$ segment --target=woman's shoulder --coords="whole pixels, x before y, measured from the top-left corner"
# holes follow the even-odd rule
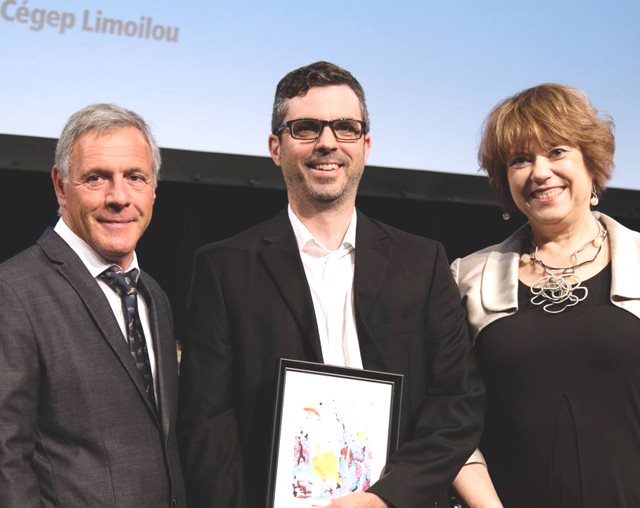
[[[526,227],[522,226],[502,242],[489,246],[457,259],[451,264],[451,266],[457,281],[460,276],[467,276],[475,273],[484,266],[489,258],[491,258],[498,263],[510,263],[511,258],[519,256],[523,241],[528,233]]]
[[[597,212],[593,214],[606,228],[609,234],[614,240],[620,238],[629,241],[636,242],[640,247],[640,232],[631,229],[605,214]]]

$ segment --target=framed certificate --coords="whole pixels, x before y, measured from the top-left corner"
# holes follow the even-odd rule
[[[403,375],[356,369],[284,359],[280,359],[278,378],[268,493],[268,507],[273,508],[306,508],[327,506],[332,499],[354,492],[363,491],[380,478],[389,455],[397,449]]]

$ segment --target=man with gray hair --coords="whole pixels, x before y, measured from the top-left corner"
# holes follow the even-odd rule
[[[177,361],[170,304],[164,292],[148,274],[140,271],[134,248],[151,220],[161,154],[144,120],[133,112],[111,104],[95,104],[78,111],[68,120],[57,145],[52,177],[61,216],[54,228],[47,229],[34,245],[0,265],[0,505],[4,508],[45,507],[132,507],[149,508],[186,506],[175,435],[175,415],[177,407]]]

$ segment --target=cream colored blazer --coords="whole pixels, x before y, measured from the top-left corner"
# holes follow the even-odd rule
[[[525,224],[503,242],[476,252],[463,258],[456,259],[450,266],[467,310],[470,334],[474,343],[480,331],[489,324],[518,310],[518,277],[519,259],[524,243],[529,241],[529,229]],[[625,227],[606,215],[596,212],[594,214],[607,229],[611,245],[612,279],[610,299],[613,304],[631,313],[640,319],[640,234]]]
[[[514,313],[518,310],[518,279],[519,259],[525,242],[529,242],[529,229],[525,224],[500,244],[494,245],[454,261],[451,266],[452,272],[466,307],[470,333],[474,343],[481,330],[494,321]],[[606,215],[598,212],[593,213],[607,229],[611,246],[612,279],[610,298],[612,303],[640,318],[640,234],[625,227]],[[480,451],[476,450],[466,463],[486,463]]]

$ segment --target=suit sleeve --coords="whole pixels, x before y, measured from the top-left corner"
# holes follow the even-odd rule
[[[242,455],[238,435],[237,420],[233,402],[233,359],[229,335],[230,331],[222,288],[209,257],[200,251],[195,260],[187,311],[187,331],[183,346],[179,404],[178,435],[189,508],[207,508],[213,506],[224,508],[244,508],[246,504],[244,492]]]
[[[433,506],[433,502],[449,486],[459,470],[477,446],[482,430],[484,399],[484,387],[476,367],[468,334],[464,310],[442,246],[438,245],[427,294],[425,322],[425,367],[427,371],[424,401],[416,417],[409,437],[391,458],[381,479],[371,487],[370,492],[375,493],[397,508],[410,508],[418,506]]]
[[[40,381],[38,355],[30,320],[23,306],[14,293],[4,282],[0,281],[0,505],[4,508],[20,508],[41,506],[38,480],[32,465],[36,440],[36,425],[38,406],[38,386]]]

